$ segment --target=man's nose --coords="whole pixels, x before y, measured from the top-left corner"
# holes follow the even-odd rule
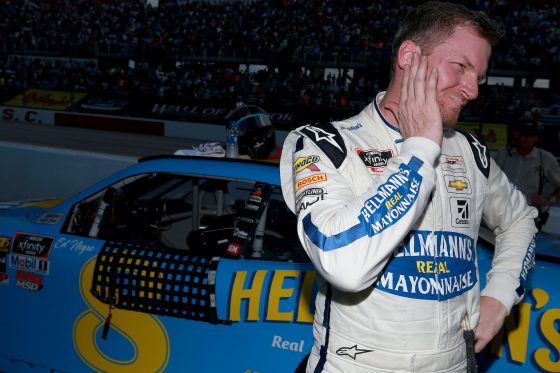
[[[466,99],[466,100],[470,101],[476,99],[478,96],[479,91],[478,78],[473,74],[469,74],[465,76],[464,75],[463,86],[463,93]]]

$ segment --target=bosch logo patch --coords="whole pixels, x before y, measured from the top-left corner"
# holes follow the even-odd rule
[[[312,184],[325,181],[327,180],[327,176],[324,172],[319,174],[315,174],[296,181],[295,186],[295,191],[297,191],[306,186]]]
[[[16,287],[22,288],[27,290],[36,291],[41,290],[43,286],[43,276],[28,272],[18,271],[16,274]]]

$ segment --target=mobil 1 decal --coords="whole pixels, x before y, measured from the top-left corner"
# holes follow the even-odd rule
[[[392,150],[390,149],[381,149],[383,150],[374,149],[364,150],[360,149],[356,149],[357,154],[371,172],[380,173],[384,171],[388,161],[393,155]]]

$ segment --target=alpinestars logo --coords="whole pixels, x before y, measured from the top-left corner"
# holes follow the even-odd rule
[[[337,355],[341,356],[345,355],[350,357],[354,360],[355,360],[357,355],[373,351],[374,350],[369,350],[361,349],[357,348],[357,345],[355,345],[351,347],[343,347],[339,348],[336,352]]]
[[[319,142],[322,141],[326,141],[338,149],[342,152],[343,150],[340,146],[336,141],[335,138],[335,134],[330,133],[320,128],[315,127],[311,126],[307,126],[306,129],[314,135],[315,139],[315,141]]]
[[[452,227],[466,227],[470,226],[470,199],[466,198],[450,198],[450,203],[452,223]]]

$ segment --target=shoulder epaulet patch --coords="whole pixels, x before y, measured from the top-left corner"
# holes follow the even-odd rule
[[[312,125],[306,125],[298,131],[304,135],[316,144],[331,161],[336,168],[340,167],[347,155],[347,151],[342,137],[332,123],[328,122]]]
[[[465,136],[470,146],[474,156],[474,158],[479,169],[484,175],[487,179],[490,171],[490,165],[489,152],[487,146],[481,142],[478,138],[471,134],[467,132],[461,131],[457,131]]]
[[[304,138],[303,136],[299,136],[296,143],[295,152],[297,152],[303,149],[304,143]]]

